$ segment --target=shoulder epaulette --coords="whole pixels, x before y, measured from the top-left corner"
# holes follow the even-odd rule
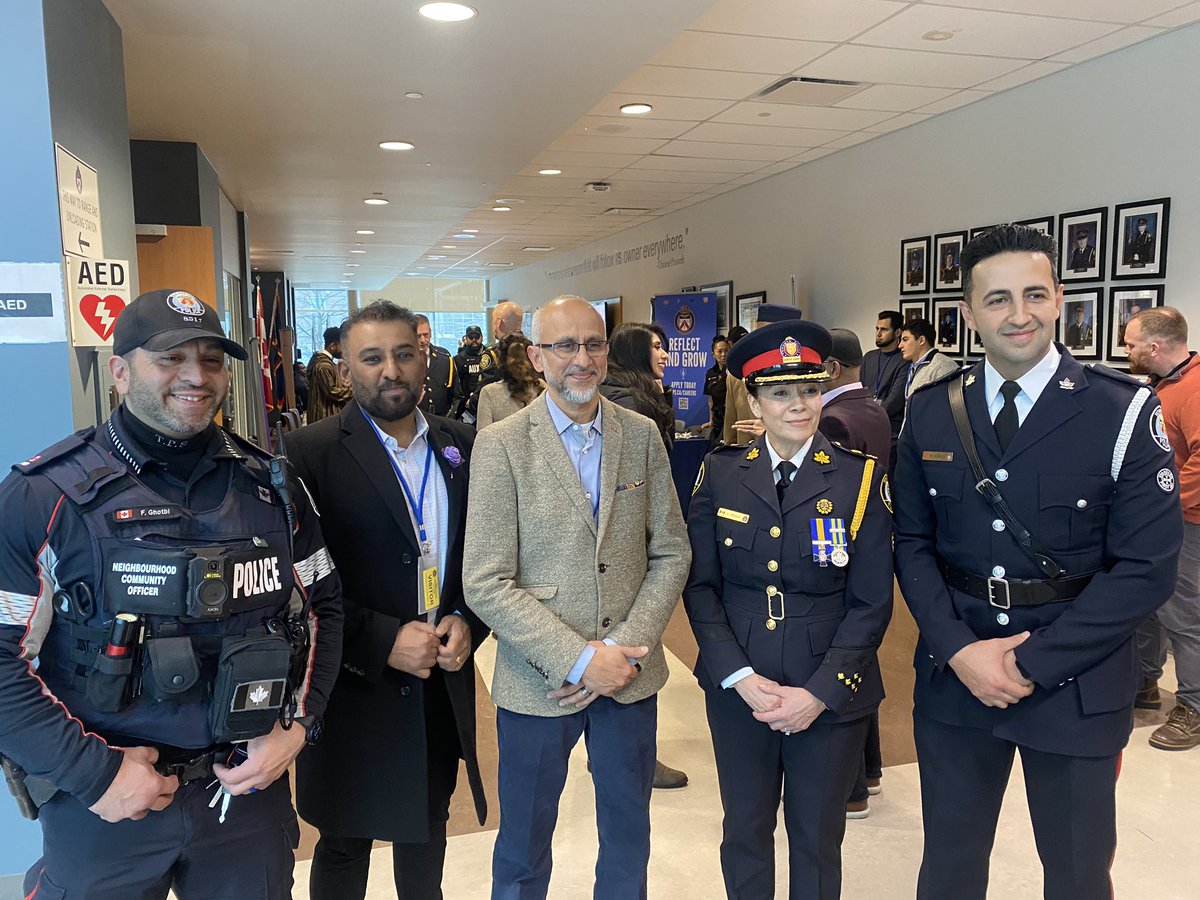
[[[710,451],[711,453],[722,454],[730,454],[744,451],[751,445],[747,444],[722,444]]]
[[[94,427],[89,427],[64,438],[30,458],[12,466],[16,470],[26,474],[34,472],[51,461],[65,457],[82,447],[95,431]]]
[[[1135,390],[1149,385],[1128,374],[1117,370],[1101,363],[1084,364],[1084,366],[1090,373],[1100,375],[1114,382],[1121,384]]]
[[[842,452],[866,459],[877,460],[877,456],[859,450],[854,448],[847,447],[836,441],[829,441],[833,447]]]
[[[269,461],[273,458],[272,454],[240,435],[222,428],[221,433],[222,437],[238,451],[252,458]]]

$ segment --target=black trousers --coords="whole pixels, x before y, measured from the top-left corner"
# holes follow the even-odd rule
[[[724,818],[720,856],[727,895],[732,900],[768,900],[775,896],[775,865],[774,836],[781,793],[789,847],[789,899],[794,900],[837,900],[841,891],[841,845],[845,830],[845,804],[861,759],[868,722],[866,717],[846,723],[815,724],[803,732],[785,735],[754,719],[750,709],[735,690],[718,688],[705,691],[707,715],[713,739]]]
[[[429,839],[423,843],[392,843],[394,877],[398,900],[442,900],[441,883],[446,846],[446,827],[451,797],[456,787],[461,751],[452,710],[442,678],[433,678],[424,683],[424,700],[428,795]],[[310,900],[362,900],[366,893],[373,840],[369,837],[340,835],[322,831],[315,848],[310,873]]]
[[[860,801],[868,799],[869,793],[867,782],[867,778],[880,778],[882,774],[882,763],[879,718],[878,709],[868,717],[869,726],[865,739],[865,749],[858,770],[855,782],[849,797],[849,801]]]
[[[1109,872],[1116,848],[1115,789],[1120,755],[1095,758],[1066,756],[1020,747],[981,729],[948,725],[914,714],[914,728],[921,783],[924,832],[924,851],[917,892],[917,900],[986,900],[990,858],[997,823],[1015,752],[1020,752],[1028,802],[1038,854],[1044,870],[1044,897],[1048,900],[1112,900]]]
[[[164,900],[172,888],[179,900],[291,900],[294,851],[300,835],[286,776],[260,792],[231,798],[223,824],[220,820],[220,805],[209,807],[216,788],[209,788],[207,780],[184,785],[176,793],[171,805],[142,819],[109,823],[92,813],[75,798],[62,792],[41,808],[39,818],[43,831],[43,856],[25,875],[24,894],[38,900]]]

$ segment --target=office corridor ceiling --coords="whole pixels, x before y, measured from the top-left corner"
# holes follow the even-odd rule
[[[432,22],[418,15],[419,0],[203,0],[104,0],[123,32],[131,137],[197,142],[212,163],[230,200],[249,215],[252,261],[257,268],[286,270],[297,285],[377,290],[399,275],[486,277],[635,225],[1200,19],[1200,3],[1171,0],[956,0],[939,3],[863,0],[467,0],[479,15],[463,23]],[[621,107],[636,102],[653,107],[641,115],[622,114]],[[413,150],[382,150],[384,141],[409,142]],[[607,191],[588,191],[594,181],[610,185]],[[789,76],[792,83],[761,96]]]

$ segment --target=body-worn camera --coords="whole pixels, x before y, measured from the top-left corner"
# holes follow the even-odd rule
[[[232,592],[232,565],[223,547],[201,547],[193,549],[194,557],[188,562],[188,581],[186,601],[187,615],[190,619],[207,620],[218,620],[226,618],[229,613],[228,605]]]

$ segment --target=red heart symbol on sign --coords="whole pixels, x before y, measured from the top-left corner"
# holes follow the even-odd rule
[[[84,320],[97,334],[101,339],[107,341],[111,336],[118,316],[127,304],[123,299],[115,295],[108,295],[103,298],[95,294],[87,294],[80,299],[80,312]]]

